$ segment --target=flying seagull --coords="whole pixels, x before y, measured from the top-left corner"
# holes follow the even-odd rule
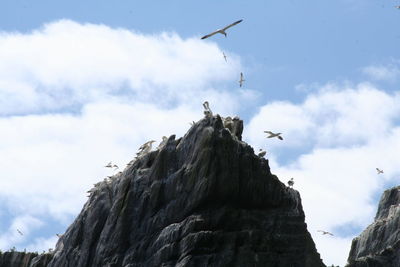
[[[20,235],[24,235],[23,234],[18,228],[17,231]]]
[[[378,168],[376,168],[377,172],[377,174],[381,174],[385,172],[384,171]]]
[[[395,8],[400,9],[400,4],[399,6],[395,6]]]
[[[294,182],[294,178],[292,178],[287,182],[288,184],[288,186],[293,188]]]
[[[222,53],[224,58],[227,63],[227,57],[223,51]]]
[[[331,233],[326,231],[321,230],[317,230],[317,232],[321,232],[323,236],[324,235],[328,235],[335,236]]]
[[[265,131],[263,132],[268,134],[270,135],[266,137],[269,138],[271,138],[276,137],[280,139],[281,140],[283,140],[283,136],[282,138],[281,133],[274,133],[270,131]]]
[[[242,85],[245,80],[242,71],[240,74],[240,78],[239,83],[240,87],[242,87]]]
[[[218,33],[220,33],[226,36],[224,37],[228,36],[227,35],[225,31],[229,28],[236,25],[237,24],[241,22],[242,22],[242,18],[241,20],[235,22],[221,29],[219,29],[213,32],[202,37],[201,39],[205,39],[214,35]]]

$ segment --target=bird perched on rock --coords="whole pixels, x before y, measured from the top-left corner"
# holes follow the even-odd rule
[[[236,25],[241,22],[242,22],[242,20],[238,20],[240,21],[237,21],[221,29],[219,29],[213,32],[202,37],[201,39],[205,39],[210,37],[218,33],[222,34],[226,37],[227,37],[226,30],[231,27]]]
[[[377,174],[383,174],[384,172],[384,171],[378,168],[376,168],[377,172]]]
[[[321,232],[323,236],[324,235],[328,235],[335,236],[333,234],[327,231],[321,230],[317,230],[317,232]]]
[[[272,138],[276,137],[280,139],[281,140],[283,140],[283,136],[282,138],[281,133],[274,133],[270,131],[265,131],[263,132],[268,134],[270,135],[266,137],[268,138]]]
[[[294,178],[291,178],[287,183],[289,187],[293,187],[294,183]]]
[[[240,80],[238,81],[240,86],[241,88],[243,84],[244,80],[245,81],[242,71],[240,74]]]
[[[165,135],[164,137],[163,135],[162,140],[156,149],[157,150],[161,150],[166,144],[168,139]]]
[[[212,117],[213,114],[209,106],[208,100],[207,102],[206,100],[203,104],[204,110],[204,115],[207,117]]]
[[[266,155],[266,151],[265,151],[261,149],[259,149],[258,157],[259,156],[260,157],[264,157]]]
[[[136,154],[138,157],[146,154],[151,151],[152,147],[152,143],[157,142],[154,140],[150,140],[152,141],[149,141],[143,144],[139,149],[138,153]]]

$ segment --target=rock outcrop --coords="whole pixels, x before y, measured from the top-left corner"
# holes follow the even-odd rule
[[[124,171],[98,184],[89,192],[90,196],[82,211],[58,242],[49,267],[92,267],[104,266],[141,267],[158,266],[244,266],[295,267],[320,267],[324,266],[305,223],[305,218],[299,193],[281,183],[275,175],[271,174],[267,160],[255,155],[253,149],[241,140],[243,122],[238,118],[222,120],[218,115],[196,122],[184,137],[176,140],[175,136],[171,136],[161,150],[151,152],[132,161]]]
[[[8,252],[0,253],[0,267],[46,267],[47,265],[50,261],[52,257],[52,254],[46,253],[40,255],[37,253],[27,252],[29,253],[23,252],[10,251]]]
[[[381,198],[376,216],[373,223],[366,228],[359,236],[353,239],[347,267],[400,267],[400,187],[395,187],[385,191]]]

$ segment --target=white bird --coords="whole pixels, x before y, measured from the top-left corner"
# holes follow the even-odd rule
[[[114,164],[111,162],[108,163],[108,164],[103,167],[110,168],[115,168],[115,170],[119,168],[118,165]]]
[[[195,122],[193,121],[190,123],[188,123],[192,126],[196,125],[195,124]]]
[[[293,187],[294,183],[294,179],[292,178],[287,182],[289,187]]]
[[[261,149],[259,149],[258,157],[259,156],[260,157],[264,157],[266,155],[266,151],[264,151]]]
[[[237,24],[241,22],[242,22],[242,18],[241,20],[235,22],[221,29],[219,29],[213,32],[202,37],[201,39],[205,39],[214,35],[218,33],[220,33],[224,35],[226,37],[227,35],[225,31],[229,28],[236,25]]]
[[[63,236],[60,234],[56,234],[57,237],[60,238]]]
[[[207,117],[212,117],[213,114],[209,106],[208,100],[207,102],[206,100],[203,104],[204,110],[204,115]]]
[[[240,86],[241,88],[243,84],[244,80],[245,81],[242,71],[240,74],[240,80],[238,81]]]
[[[23,234],[18,228],[17,231],[20,235],[24,235]]]
[[[223,54],[223,56],[226,62],[227,62],[227,58],[224,52],[222,52]]]
[[[164,137],[163,135],[162,140],[156,149],[159,150],[163,148],[166,144],[168,139],[165,135]]]
[[[376,168],[377,172],[377,174],[381,174],[385,172],[384,171],[378,168]]]
[[[395,8],[400,9],[400,5],[396,6],[395,7]]]
[[[335,236],[331,233],[326,231],[321,230],[317,230],[317,232],[321,232],[323,236],[324,235],[328,235]]]
[[[282,138],[281,133],[274,133],[270,131],[265,131],[263,132],[268,134],[270,135],[266,137],[269,138],[271,138],[276,137],[280,139],[281,140],[283,140],[283,136]]]
[[[149,141],[145,143],[139,148],[139,153],[138,151],[137,156],[141,156],[151,151],[152,147],[152,143],[157,142],[154,140],[150,140],[152,141]]]

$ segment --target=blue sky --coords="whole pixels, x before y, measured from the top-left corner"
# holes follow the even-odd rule
[[[55,233],[63,233],[86,201],[85,193],[93,184],[110,173],[101,166],[112,160],[122,165],[131,160],[140,144],[150,139],[158,140],[163,135],[184,134],[191,121],[202,117],[201,102],[209,99],[213,111],[223,116],[238,115],[245,121],[244,139],[256,149],[266,148],[272,171],[284,182],[295,176],[295,186],[301,193],[309,229],[326,264],[344,264],[353,238],[372,221],[380,194],[385,188],[399,184],[400,163],[395,154],[400,146],[399,109],[400,56],[398,50],[400,42],[400,11],[394,7],[399,2],[378,0],[298,1],[157,1],[147,2],[117,1],[6,1],[0,4],[0,136],[0,161],[6,171],[0,183],[0,249],[5,250],[12,246],[40,251],[53,246],[56,241]],[[242,23],[228,30],[228,38],[218,35],[202,41],[201,36],[241,18]],[[264,139],[263,130],[282,131],[285,142]],[[322,237],[315,231],[320,228],[335,232],[336,238]],[[244,72],[246,81],[242,89],[238,87],[239,72]],[[385,175],[377,176],[374,169],[379,166],[385,170]],[[21,237],[14,228],[21,228],[25,234]],[[222,52],[228,55],[228,62],[223,61]]]

